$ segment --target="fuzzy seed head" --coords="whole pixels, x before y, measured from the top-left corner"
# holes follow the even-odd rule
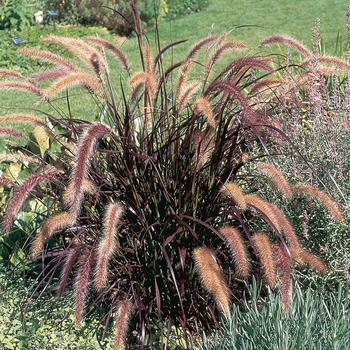
[[[209,249],[205,247],[199,247],[194,250],[193,256],[194,255],[195,264],[202,281],[203,287],[211,294],[212,294],[219,308],[221,308],[226,316],[226,317],[230,317],[230,293],[222,272],[216,260],[214,253]]]
[[[250,277],[251,268],[248,256],[244,242],[241,235],[238,230],[232,227],[226,226],[228,227],[223,227],[220,231],[224,237],[233,255],[233,258],[235,263],[236,271],[239,277],[246,278]]]
[[[222,187],[221,192],[230,197],[238,206],[240,208],[243,210],[247,210],[247,204],[245,198],[245,194],[243,193],[238,185],[232,182],[229,182]]]

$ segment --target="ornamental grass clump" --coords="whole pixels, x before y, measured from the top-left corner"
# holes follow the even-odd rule
[[[298,242],[298,234],[280,208],[253,192],[255,176],[268,176],[267,186],[280,191],[285,201],[299,201],[299,194],[313,197],[330,210],[332,219],[343,221],[341,211],[333,201],[321,191],[307,185],[290,183],[272,163],[273,156],[266,163],[265,149],[288,141],[273,113],[279,93],[283,98],[286,90],[297,87],[287,74],[278,86],[268,97],[260,83],[265,79],[274,79],[276,72],[283,75],[283,67],[273,66],[272,57],[245,56],[243,43],[211,35],[194,44],[182,60],[167,67],[163,63],[170,50],[184,41],[154,48],[145,42],[136,8],[132,7],[138,40],[141,70],[135,70],[119,46],[99,38],[89,37],[78,41],[52,36],[44,40],[63,47],[76,56],[72,61],[48,51],[21,48],[20,53],[53,64],[52,70],[35,74],[28,78],[18,76],[16,83],[2,82],[0,89],[15,88],[36,94],[44,103],[55,104],[54,96],[63,92],[69,104],[71,89],[82,89],[101,110],[96,122],[88,123],[72,116],[45,114],[45,118],[22,114],[0,116],[0,127],[3,121],[16,127],[23,123],[44,125],[56,152],[47,151],[44,157],[30,167],[33,172],[23,183],[7,183],[10,195],[4,219],[4,233],[10,235],[26,199],[31,196],[40,198],[48,207],[39,217],[41,224],[30,238],[30,257],[44,264],[39,283],[53,283],[57,275],[57,291],[60,296],[71,286],[74,290],[76,324],[80,325],[88,309],[98,307],[106,313],[103,322],[107,325],[115,314],[115,349],[123,348],[128,340],[144,346],[158,323],[162,334],[158,339],[171,338],[171,329],[181,327],[187,340],[187,334],[212,330],[218,323],[220,310],[229,318],[231,302],[242,296],[243,281],[255,276],[271,288],[281,290],[285,310],[289,310],[292,284],[292,267],[297,264],[308,264],[322,272],[326,271],[325,265]],[[231,51],[241,54],[219,72],[215,68],[224,52]],[[108,59],[119,61],[120,77],[114,81],[109,72]],[[282,41],[298,49],[307,57],[305,50],[289,39]],[[249,153],[259,148],[261,156],[249,158]],[[282,40],[276,37],[264,42],[265,46]],[[18,136],[12,130],[2,134]],[[199,64],[204,54],[207,64]],[[12,141],[7,148],[13,152]],[[48,78],[50,84],[40,84]]]

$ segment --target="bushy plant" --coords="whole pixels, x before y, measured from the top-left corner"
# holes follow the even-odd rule
[[[18,30],[29,25],[33,24],[34,20],[34,13],[36,9],[36,3],[32,1],[12,0],[0,0],[0,30],[9,29],[16,29]]]
[[[172,43],[154,53],[149,44],[144,41],[140,17],[133,2],[130,9],[134,20],[142,69],[135,72],[127,58],[117,45],[95,36],[78,39],[50,35],[43,40],[47,43],[62,46],[77,57],[72,60],[45,50],[24,47],[19,53],[53,64],[53,68],[26,78],[13,71],[3,70],[0,88],[20,90],[33,95],[55,107],[54,101],[57,96],[67,99],[67,113],[57,109],[57,115],[46,113],[44,119],[34,114],[20,113],[0,116],[0,123],[28,124],[44,128],[57,152],[45,152],[44,157],[35,157],[26,149],[20,148],[25,162],[31,164],[32,173],[19,185],[3,177],[2,182],[12,194],[5,211],[3,230],[9,236],[17,223],[16,219],[31,195],[46,205],[35,214],[44,221],[23,243],[31,242],[31,257],[44,263],[41,277],[49,283],[55,278],[55,273],[61,271],[56,289],[62,296],[74,273],[75,322],[80,326],[86,306],[99,306],[106,311],[104,319],[108,324],[112,313],[116,312],[115,349],[121,348],[128,333],[128,343],[139,343],[143,347],[156,328],[161,342],[174,338],[173,329],[182,329],[181,337],[187,342],[188,331],[209,330],[218,323],[219,309],[230,319],[230,301],[241,298],[245,280],[253,275],[272,288],[280,286],[284,311],[290,310],[291,277],[294,264],[308,265],[325,274],[328,269],[324,263],[301,245],[293,227],[278,206],[263,199],[256,190],[256,181],[265,175],[281,194],[280,200],[291,201],[298,206],[302,203],[300,196],[306,196],[321,203],[334,221],[345,221],[342,212],[328,195],[311,185],[289,183],[271,162],[274,158],[265,153],[288,139],[275,113],[279,100],[284,99],[293,87],[302,89],[312,81],[312,74],[306,82],[266,56],[238,56],[220,72],[215,71],[216,62],[227,52],[245,50],[243,42],[228,39],[227,35],[206,37],[193,45],[184,59],[167,68],[163,62],[169,50],[183,41]],[[84,88],[101,110],[97,121],[90,124],[70,114],[70,88]],[[304,69],[311,69],[315,56],[306,48],[292,39],[281,36],[272,36],[263,41],[262,45],[287,44],[305,55]],[[120,78],[114,81],[109,73],[106,50],[120,63]],[[0,130],[6,137],[16,137],[16,130],[6,125]],[[326,64],[335,62],[324,57],[318,57],[323,72],[327,73]],[[7,147],[10,152],[18,151],[18,146],[11,144]],[[139,332],[127,333],[128,325]],[[280,87],[271,95],[271,85]],[[191,79],[193,70],[200,80]]]
[[[120,35],[130,35],[133,30],[133,22],[129,4],[131,2],[127,0],[120,1],[112,0],[70,0],[68,1],[48,1],[45,6],[46,9],[54,8],[58,10],[58,19],[61,21],[71,23],[77,23],[85,25],[97,25],[106,27],[107,29]],[[166,3],[152,0],[138,0],[138,6],[141,19],[144,25],[145,26],[154,24],[155,20],[162,12],[163,15],[167,7]]]
[[[269,293],[268,299],[260,294],[259,289],[254,285],[250,288],[249,295],[241,306],[235,305],[232,312],[233,316],[228,322],[224,322],[222,328],[217,332],[209,337],[205,337],[201,349],[206,350],[253,350],[257,349],[266,350],[272,349],[281,350],[296,350],[305,348],[306,344],[309,350],[328,349],[340,350],[349,348],[350,344],[349,334],[350,324],[350,316],[347,310],[350,306],[349,291],[348,285],[342,285],[332,293],[325,293],[311,289],[303,290],[300,286],[296,286],[293,301],[294,308],[289,314],[285,314],[281,308],[281,304],[274,294]]]

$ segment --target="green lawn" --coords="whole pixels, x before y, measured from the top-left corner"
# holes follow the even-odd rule
[[[256,45],[263,37],[276,33],[288,34],[310,45],[310,29],[313,25],[316,17],[321,17],[322,34],[327,52],[334,55],[338,32],[346,39],[346,12],[348,1],[342,0],[258,0],[210,0],[209,6],[201,12],[189,15],[172,22],[162,20],[160,27],[160,33],[163,44],[175,40],[184,38],[190,41],[176,48],[175,57],[181,57],[191,44],[210,33],[222,33],[226,31],[231,31],[231,37],[237,39],[244,40],[251,48],[250,52],[257,52]],[[0,102],[0,114],[16,111],[29,111],[32,107],[50,111],[50,109],[32,97],[20,93],[2,92]],[[5,33],[0,33],[0,67],[8,66],[30,71],[32,66],[31,61],[16,58],[17,54],[14,50],[14,45],[10,43],[9,35]],[[96,109],[87,95],[80,91],[71,106],[75,117],[92,119],[96,114]],[[96,33],[110,38],[110,35],[98,28],[80,29],[66,27],[57,29],[54,33],[60,35],[68,35],[79,36]],[[37,46],[40,36],[54,30],[52,28],[39,29],[35,28],[26,31],[21,34],[28,42],[29,46]],[[131,61],[137,68],[138,54],[135,39],[130,39],[123,46]],[[147,32],[147,36],[152,43],[154,37],[154,31]],[[112,70],[118,74],[119,70],[117,65],[112,64]],[[65,103],[61,102],[60,106],[65,110]]]

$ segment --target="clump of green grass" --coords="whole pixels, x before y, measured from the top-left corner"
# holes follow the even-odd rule
[[[350,315],[348,311],[350,307],[350,295],[348,286],[341,286],[334,293],[324,293],[320,290],[316,291],[310,288],[303,292],[300,286],[296,286],[294,292],[293,309],[287,314],[283,312],[280,301],[273,293],[269,293],[268,298],[262,296],[256,285],[253,285],[250,290],[250,298],[246,298],[243,307],[235,305],[232,310],[232,318],[221,326],[221,330],[209,337],[205,336],[201,348],[203,350],[263,350],[267,349],[282,350],[297,350],[306,348],[310,350],[323,349],[343,350],[350,348]]]

